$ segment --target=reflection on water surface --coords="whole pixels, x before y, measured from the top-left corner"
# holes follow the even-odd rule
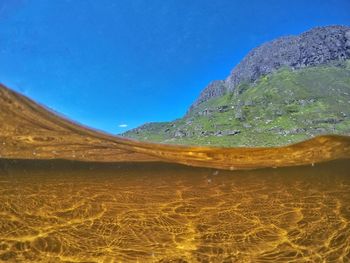
[[[67,262],[256,262],[334,262],[350,262],[350,162],[345,160],[315,166],[249,171],[220,171],[163,164],[110,164],[76,163],[65,161],[4,161],[0,161],[0,261]]]

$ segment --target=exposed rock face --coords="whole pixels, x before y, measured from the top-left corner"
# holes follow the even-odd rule
[[[298,47],[298,37],[289,36],[291,37],[283,37],[264,44],[252,50],[248,54],[233,70],[226,80],[229,90],[233,91],[236,86],[242,82],[246,82],[250,83],[256,80],[261,76],[270,73],[275,70],[284,66],[296,66],[298,60],[300,56],[300,51]]]
[[[191,107],[191,108],[196,106],[201,103],[210,99],[210,98],[217,97],[221,96],[225,94],[227,90],[226,82],[222,80],[214,80],[200,93],[199,97]]]
[[[182,130],[179,130],[175,131],[174,137],[183,138],[181,137],[186,137],[186,132]]]
[[[317,27],[298,36],[292,36],[282,37],[264,44],[250,51],[244,59],[233,69],[231,73],[225,81],[215,81],[208,85],[202,92],[199,97],[191,107],[192,108],[203,102],[215,97],[221,96],[228,91],[231,92],[242,82],[252,83],[260,77],[273,72],[284,66],[295,68],[295,69],[309,66],[313,66],[328,63],[332,61],[341,61],[346,59],[350,59],[350,27],[344,26],[329,26],[325,27]]]

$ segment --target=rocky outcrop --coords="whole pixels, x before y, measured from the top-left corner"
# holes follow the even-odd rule
[[[214,80],[201,92],[198,98],[195,102],[190,108],[195,107],[199,104],[210,99],[210,98],[219,97],[225,94],[227,90],[226,82],[223,80]]]
[[[262,76],[273,72],[282,67],[290,67],[295,69],[329,63],[333,61],[340,61],[350,59],[350,27],[344,26],[329,26],[325,27],[317,27],[298,36],[290,36],[282,37],[264,44],[250,51],[244,59],[233,69],[231,73],[225,81],[215,81],[211,83],[203,90],[198,98],[191,107],[191,110],[199,104],[212,98],[221,96],[227,92],[233,92],[238,85],[242,83],[252,83]]]

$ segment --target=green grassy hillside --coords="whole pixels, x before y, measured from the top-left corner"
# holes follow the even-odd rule
[[[350,60],[339,66],[322,66],[305,68],[296,71],[286,68],[280,70],[270,75],[262,77],[254,84],[242,84],[236,88],[235,93],[210,100],[189,111],[186,116],[173,122],[155,123],[147,124],[123,134],[123,136],[140,140],[173,144],[230,146],[272,146],[288,144],[323,134],[345,134],[350,135]]]

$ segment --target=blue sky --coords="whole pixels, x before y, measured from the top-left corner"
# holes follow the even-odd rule
[[[253,0],[249,1],[221,0],[52,0],[0,0],[0,82],[61,113],[72,119],[89,126],[115,134],[151,121],[168,121],[182,116],[201,91],[212,79],[224,79],[249,50],[262,43],[283,35],[298,34],[313,27],[335,24],[350,25],[350,0]]]

